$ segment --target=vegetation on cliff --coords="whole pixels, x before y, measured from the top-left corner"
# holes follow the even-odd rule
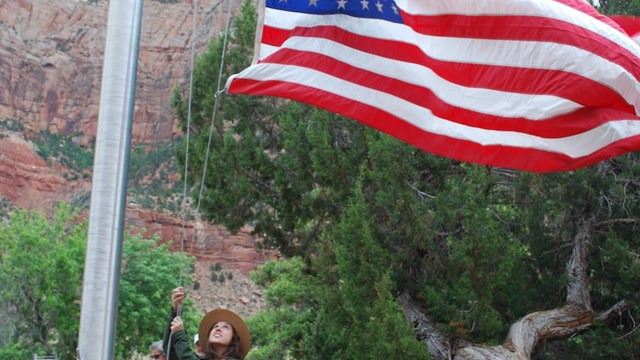
[[[206,170],[202,197],[196,189],[193,196],[202,202],[204,216],[233,230],[249,223],[268,246],[278,249],[287,259],[278,264],[269,264],[256,272],[256,281],[267,287],[268,309],[250,320],[254,329],[256,349],[250,357],[257,359],[293,357],[297,359],[458,358],[508,359],[518,356],[537,359],[636,358],[640,342],[640,243],[634,233],[640,221],[640,159],[637,154],[626,155],[579,171],[540,175],[461,163],[428,154],[353,121],[307,106],[277,99],[226,95],[221,100],[212,129],[210,125],[224,40],[220,36],[198,60],[194,71],[192,117],[187,123],[187,97],[177,91],[173,101],[184,132],[189,122],[190,141],[178,150],[177,158],[184,166],[185,145],[189,146],[188,180],[197,189]],[[229,40],[223,79],[247,66],[252,53],[255,13],[250,3],[246,1]]]

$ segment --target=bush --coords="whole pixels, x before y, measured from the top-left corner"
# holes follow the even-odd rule
[[[31,353],[30,349],[26,349],[20,344],[11,344],[11,345],[0,347],[0,359],[26,359],[30,358]]]

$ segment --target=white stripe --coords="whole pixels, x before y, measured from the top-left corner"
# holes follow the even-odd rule
[[[597,55],[576,47],[561,44],[545,42],[493,40],[475,39],[457,39],[453,43],[450,38],[426,39],[420,37],[415,41],[422,41],[419,45],[423,49],[428,48],[424,44],[429,46],[430,55],[437,59],[448,61],[478,64],[506,66],[535,69],[564,71],[578,75],[612,88],[624,98],[626,102],[633,105],[640,115],[640,84],[635,77],[624,68]]]
[[[495,66],[510,66],[564,71],[571,72],[600,83],[617,91],[625,100],[636,108],[636,112],[640,115],[640,84],[634,76],[618,65],[600,57],[578,48],[561,44],[525,41],[507,41],[452,38],[427,36],[416,33],[407,26],[386,21],[371,19],[359,19],[343,15],[313,15],[282,11],[267,8],[265,25],[290,30],[300,25],[305,27],[322,26],[336,26],[359,35],[376,38],[396,41],[400,39],[416,45],[428,56],[438,59],[467,63],[478,63]]]
[[[627,35],[583,12],[561,3],[547,0],[467,0],[446,1],[436,0],[396,0],[396,5],[408,14],[417,15],[436,15],[453,14],[470,15],[539,16],[567,22],[603,36],[640,57],[640,46],[631,41]]]
[[[571,112],[581,107],[581,105],[561,97],[546,95],[527,95],[481,88],[473,88],[461,86],[441,78],[429,68],[411,63],[402,62],[356,50],[341,44],[324,39],[297,37],[292,37],[283,44],[283,48],[306,51],[328,56],[347,64],[391,78],[430,89],[438,98],[451,105],[481,113],[485,113],[504,117],[523,118],[534,120],[540,120],[553,117]]]
[[[616,141],[633,136],[640,135],[640,122],[631,119],[604,124],[586,132],[568,137],[551,139],[510,131],[486,130],[458,124],[435,116],[427,109],[421,107],[397,97],[354,84],[318,71],[288,65],[266,64],[258,64],[247,69],[236,76],[242,78],[263,81],[271,80],[289,82],[315,88],[347,98],[374,107],[391,114],[427,132],[467,141],[471,141],[484,146],[497,145],[524,148],[530,148],[564,154],[570,157],[575,158],[588,155]]]
[[[281,48],[265,44],[261,44],[260,47],[259,55],[259,59],[260,61],[279,50]]]

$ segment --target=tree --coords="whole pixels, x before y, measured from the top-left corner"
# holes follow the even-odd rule
[[[0,294],[3,308],[3,332],[0,345],[0,354],[21,358],[32,353],[47,354],[57,354],[63,358],[74,358],[77,346],[83,269],[87,232],[86,223],[78,220],[78,215],[65,204],[60,204],[49,219],[40,213],[21,210],[14,212],[6,223],[0,225],[0,284],[3,290]],[[175,283],[181,261],[188,265],[188,261],[182,261],[179,255],[170,253],[165,245],[157,245],[157,239],[147,239],[126,234],[123,249],[118,316],[116,352],[121,357],[134,351],[145,352],[151,342],[162,338],[170,305],[170,292]],[[192,332],[196,325],[195,311],[189,308],[185,313],[185,323],[191,325]]]
[[[209,155],[202,198],[204,216],[233,230],[250,224],[266,246],[277,248],[284,256],[302,259],[307,295],[291,299],[259,316],[275,327],[257,332],[258,354],[289,354],[298,359],[355,356],[348,351],[358,348],[361,355],[389,338],[369,321],[375,309],[386,309],[384,322],[401,334],[393,308],[399,305],[417,337],[433,359],[464,358],[560,358],[569,359],[613,357],[633,359],[640,339],[637,324],[640,243],[632,233],[639,220],[638,155],[631,154],[575,172],[539,175],[456,162],[427,154],[358,123],[324,111],[288,101],[229,95],[219,106],[212,145],[208,147],[208,128],[200,121],[192,122],[192,137],[188,145],[196,160],[190,163],[188,179],[201,179],[206,151]],[[229,47],[234,55],[224,70],[225,77],[248,64],[253,35],[247,23],[254,20],[253,9],[245,2]],[[219,62],[207,62],[216,56],[207,52],[195,70],[203,83],[217,77]],[[207,109],[202,118],[211,117],[209,95],[192,98],[196,109]],[[174,103],[186,131],[185,101],[177,90]],[[273,286],[289,283],[285,274],[263,284]],[[346,336],[345,329],[365,331],[368,337]],[[278,331],[275,324],[286,320],[294,329]],[[220,50],[224,42],[217,38],[210,49]],[[275,339],[278,345],[268,345],[268,339]],[[287,287],[299,295],[298,287]],[[299,272],[289,275],[295,280]]]
[[[640,1],[636,0],[600,0],[596,2],[593,1],[597,7],[600,12],[605,14],[626,15],[640,15]]]
[[[50,222],[41,214],[21,210],[13,213],[8,223],[0,227],[1,246],[0,280],[3,290],[2,301],[9,309],[12,321],[9,329],[13,330],[7,337],[3,346],[11,344],[19,344],[36,352],[56,353],[66,358],[72,357],[75,353],[78,332],[80,286],[82,275],[82,261],[84,254],[85,227],[79,226],[69,226],[68,222],[74,215],[67,206],[59,206]]]
[[[124,242],[121,267],[120,292],[118,302],[118,316],[116,350],[116,354],[127,355],[135,351],[145,353],[152,342],[162,339],[171,306],[170,298],[172,289],[179,285],[178,281],[179,273],[191,272],[193,259],[189,259],[183,254],[169,252],[167,243],[160,245],[157,238],[145,239],[139,235],[126,234]],[[193,306],[193,301],[187,297],[182,315],[188,333],[195,334],[200,320],[203,314]],[[189,276],[185,276],[183,286],[187,289],[191,280]]]

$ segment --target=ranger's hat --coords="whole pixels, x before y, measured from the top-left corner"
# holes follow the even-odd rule
[[[239,315],[232,311],[227,309],[218,308],[207,313],[200,322],[198,334],[200,339],[209,339],[209,333],[215,324],[221,321],[225,321],[231,325],[239,339],[240,349],[242,355],[242,359],[244,359],[249,351],[250,347],[250,333],[248,328],[243,320]],[[203,350],[207,348],[204,344],[202,344]]]

